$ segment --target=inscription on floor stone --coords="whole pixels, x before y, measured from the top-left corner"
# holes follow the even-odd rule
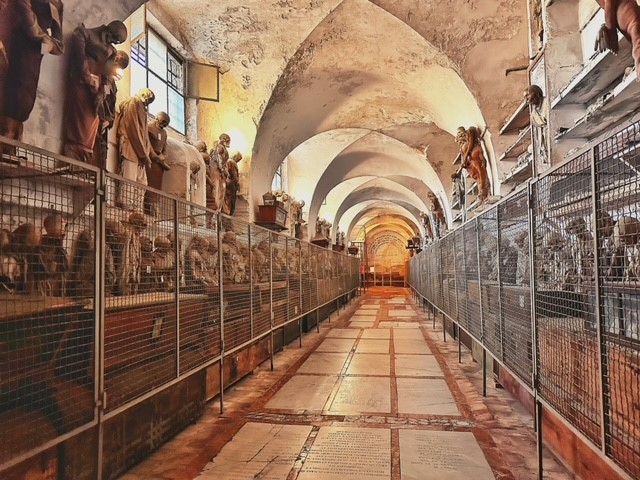
[[[360,354],[356,353],[352,358],[347,370],[347,375],[375,375],[390,376],[390,355],[378,354]]]
[[[354,339],[358,337],[360,331],[356,329],[344,329],[334,328],[329,331],[326,338],[350,338]]]
[[[309,373],[332,374],[339,374],[341,371],[348,355],[347,353],[313,353],[303,364],[298,370],[298,373]]]
[[[355,339],[349,338],[326,338],[318,347],[316,351],[319,352],[349,352],[352,348],[355,342]]]
[[[391,435],[388,429],[375,429],[340,427],[322,427],[297,478],[301,480],[388,480],[391,476]]]
[[[335,376],[328,377],[322,376],[300,375],[296,375],[287,382],[266,405],[267,408],[275,409],[298,410],[322,410],[337,380]]]
[[[375,322],[371,321],[351,321],[349,325],[350,327],[361,328],[372,328]]]
[[[366,339],[362,338],[358,343],[356,349],[356,353],[374,353],[389,354],[390,344],[389,340],[383,339]]]
[[[332,403],[329,409],[329,413],[349,414],[357,414],[365,412],[370,413],[390,413],[390,378],[357,377],[359,378],[348,377],[343,379],[335,398]]]
[[[494,475],[472,433],[468,432],[452,432],[400,430],[400,452],[401,480],[494,480]]]
[[[359,316],[376,316],[378,312],[373,310],[362,309],[358,309],[355,313],[354,315]]]
[[[391,331],[390,329],[378,328],[380,329],[368,329],[364,331],[361,338],[366,339],[390,339],[390,335]]]
[[[364,315],[354,314],[350,319],[350,321],[358,321],[369,322],[373,322],[375,321],[375,317],[370,315]]]
[[[373,305],[365,304],[360,307],[360,309],[380,310],[380,305]]]
[[[438,363],[433,355],[419,355],[395,354],[395,372],[397,376],[416,377],[443,377],[444,375]]]
[[[286,478],[312,429],[312,426],[279,425],[256,423],[247,423],[222,450],[214,460],[208,464],[198,478],[200,480],[251,480],[257,478],[272,480],[279,480]]]
[[[405,414],[438,415],[450,415],[455,416],[460,415],[458,408],[445,381],[436,379],[397,378],[398,406],[398,412]]]

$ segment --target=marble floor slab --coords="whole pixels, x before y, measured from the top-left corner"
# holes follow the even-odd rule
[[[388,300],[387,303],[392,304],[404,304],[406,303],[406,299],[403,297],[395,297]]]
[[[350,328],[333,328],[327,333],[327,338],[350,338],[354,339],[358,337],[360,333],[360,331],[356,329]]]
[[[494,480],[494,475],[472,432],[454,432],[432,431],[399,430],[401,479],[406,480]]]
[[[361,338],[370,339],[391,339],[391,329],[379,328],[375,329],[368,329],[364,330]]]
[[[400,338],[396,338],[394,335],[394,349],[395,353],[400,354],[432,354],[424,339],[417,339],[413,340]]]
[[[393,333],[394,339],[419,340],[424,341],[424,337],[421,331],[413,329],[403,328],[397,328],[397,327],[393,329]]]
[[[347,427],[321,427],[299,475],[297,480],[388,480],[391,476],[391,434],[389,429],[374,429]]]
[[[390,376],[390,355],[378,354],[354,354],[348,367],[347,371],[347,375],[375,375]]]
[[[371,328],[375,325],[373,321],[351,321],[349,324],[350,327],[361,328]]]
[[[401,322],[390,320],[384,320],[380,322],[380,326],[384,328],[401,328],[416,329],[420,327],[420,324],[416,322]]]
[[[312,426],[280,425],[257,423],[246,423],[234,437],[204,469],[197,479],[202,480],[252,480],[256,478],[272,480],[279,480],[286,479],[306,440],[312,430]]]
[[[355,343],[355,339],[351,338],[326,338],[318,347],[315,352],[349,352],[353,347]]]
[[[413,317],[417,316],[417,313],[413,310],[401,310],[396,309],[392,310],[389,310],[388,315],[390,318],[399,317]]]
[[[298,373],[339,374],[340,374],[343,368],[348,355],[347,353],[312,353],[309,357],[298,370]]]
[[[391,413],[390,378],[374,377],[347,377],[342,380],[337,393],[329,409],[329,413],[344,414],[383,413]]]
[[[362,309],[362,308],[355,311],[354,316],[362,316],[371,317],[371,316],[375,317],[378,313],[378,312],[374,310]]]
[[[373,339],[361,338],[355,350],[356,354],[363,353],[371,353],[388,354],[390,351],[390,341],[387,339]]]
[[[361,305],[359,309],[372,310],[378,310],[380,309],[380,305],[363,304],[364,305]]]
[[[338,376],[295,375],[284,385],[266,405],[266,408],[292,410],[322,410],[337,380]]]
[[[395,354],[395,372],[397,376],[414,377],[445,377],[437,361],[433,355],[417,355]]]
[[[375,316],[371,315],[360,315],[356,313],[348,320],[351,321],[357,321],[374,322],[375,320]]]
[[[436,379],[397,378],[398,408],[398,412],[404,414],[437,415],[460,415],[458,408],[445,381]]]

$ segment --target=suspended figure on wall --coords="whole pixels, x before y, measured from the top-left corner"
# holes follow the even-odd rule
[[[146,186],[148,182],[146,168],[151,168],[152,162],[157,156],[152,147],[147,130],[147,116],[146,107],[155,100],[155,95],[149,88],[143,88],[134,96],[120,103],[117,124],[117,134],[119,161],[119,174],[126,179]],[[139,188],[133,188],[129,185],[121,184],[118,193],[117,205],[122,208],[138,211],[142,211],[144,195],[144,190]]]
[[[536,157],[543,163],[548,163],[548,159],[546,141],[546,133],[548,113],[542,89],[537,85],[530,85],[525,91],[525,99],[531,108],[531,125],[532,123],[536,152]]]
[[[62,34],[63,3],[59,0],[42,1],[28,0],[0,0],[0,80],[0,135],[22,141],[23,124],[29,117],[35,105],[42,58],[44,54],[61,55],[64,49]],[[6,148],[7,153],[13,153],[13,148]]]
[[[447,231],[447,225],[446,220],[443,209],[437,196],[433,192],[429,192],[427,196],[432,203],[431,213],[434,219],[435,235],[437,239]]]
[[[458,127],[458,132],[456,136],[456,142],[460,144],[460,151],[462,162],[461,168],[466,169],[470,177],[474,179],[477,183],[479,191],[478,199],[480,204],[484,203],[490,192],[490,183],[487,171],[487,163],[482,146],[482,137],[477,128],[472,126],[465,130],[465,127]],[[458,177],[462,172],[458,170],[452,178]]]
[[[114,21],[109,24],[93,28],[87,28],[81,23],[73,32],[71,43],[71,57],[66,85],[64,117],[64,153],[68,156],[92,164],[94,163],[94,147],[101,125],[100,112],[104,105],[106,95],[105,84],[105,77],[117,56],[117,51],[113,45],[121,43],[127,39],[127,29],[121,21]]]
[[[166,128],[170,123],[170,118],[168,114],[164,112],[159,112],[154,120],[148,123],[147,129],[150,143],[155,156],[152,156],[152,164],[145,166],[148,183],[150,187],[160,190],[162,187],[162,183],[164,172],[172,168],[166,163],[167,153],[167,133]],[[157,208],[158,198],[156,193],[147,190],[145,195],[144,204],[144,212],[153,216],[157,216]]]
[[[595,46],[596,50],[601,52],[608,49],[617,54],[619,50],[618,34],[617,33],[618,29],[632,45],[632,55],[634,60],[637,78],[640,80],[640,7],[635,0],[597,0],[597,3],[604,9],[605,17],[605,22],[602,26],[597,37]]]
[[[241,153],[236,152],[231,159],[227,160],[225,165],[226,175],[226,181],[224,201],[223,208],[223,212],[228,215],[232,215],[235,214],[237,194],[240,188],[238,164],[242,159]]]

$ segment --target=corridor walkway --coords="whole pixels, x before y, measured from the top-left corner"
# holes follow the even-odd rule
[[[467,350],[460,365],[457,361],[457,348],[454,341],[443,342],[441,326],[432,327],[432,318],[414,305],[406,288],[374,288],[329,322],[325,321],[319,334],[313,332],[304,337],[302,349],[296,342],[276,356],[275,370],[270,372],[268,362],[251,376],[231,389],[225,399],[225,413],[220,415],[218,402],[209,403],[205,416],[123,477],[127,480],[162,479],[243,480],[248,479],[297,480],[455,480],[536,479],[535,435],[531,429],[532,418],[505,392],[490,385],[488,398],[482,399],[480,370]],[[545,457],[546,478],[561,480],[573,478],[548,453]]]

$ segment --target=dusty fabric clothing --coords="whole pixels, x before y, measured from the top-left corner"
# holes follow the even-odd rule
[[[42,42],[49,37],[53,43],[52,55],[59,55],[63,52],[62,33],[62,23],[63,5],[60,0],[15,0],[8,3],[0,16],[5,20],[0,20],[0,39],[4,46],[8,61],[4,78],[0,77],[0,98],[4,98],[4,105],[0,104],[0,116],[5,116],[21,122],[26,121],[31,113],[35,104],[42,57]],[[51,36],[47,34],[47,29],[51,29]]]
[[[219,210],[222,206],[225,193],[225,185],[226,183],[224,170],[218,162],[214,155],[212,155],[207,165],[207,180],[206,203],[207,207],[214,210]]]
[[[224,199],[223,212],[228,215],[233,215],[235,211],[237,193],[240,187],[239,180],[239,173],[237,163],[231,159],[226,162],[226,167],[227,175]]]
[[[103,87],[105,95],[101,104],[98,108],[99,124],[98,132],[93,150],[93,164],[101,168],[106,168],[108,141],[108,132],[114,125],[116,113],[117,90],[116,81],[107,76],[103,76]]]
[[[64,145],[64,155],[68,157],[72,158],[92,164],[94,157],[91,151],[87,151],[82,145],[72,144],[69,143]]]
[[[92,154],[100,126],[100,120],[99,111],[102,107],[106,93],[103,79],[107,61],[116,56],[116,49],[111,45],[103,42],[100,32],[101,27],[94,29],[87,29],[82,24],[73,31],[71,46],[71,61],[69,67],[69,73],[66,84],[64,132],[66,144],[80,145],[86,152]],[[90,163],[94,163],[92,157]]]
[[[147,160],[151,160],[152,156],[156,156],[152,152],[152,148],[147,131],[147,115],[144,103],[138,96],[134,96],[120,103],[117,124],[117,133],[120,162],[128,162],[139,163],[144,167]],[[124,178],[135,179],[126,176]]]
[[[120,206],[129,210],[143,212],[143,203],[146,190],[142,187],[123,182],[119,182],[118,195],[117,199]],[[146,170],[144,165],[128,161],[123,161],[120,165],[120,169],[119,174],[126,179],[133,181],[145,186],[147,185],[147,177]]]

